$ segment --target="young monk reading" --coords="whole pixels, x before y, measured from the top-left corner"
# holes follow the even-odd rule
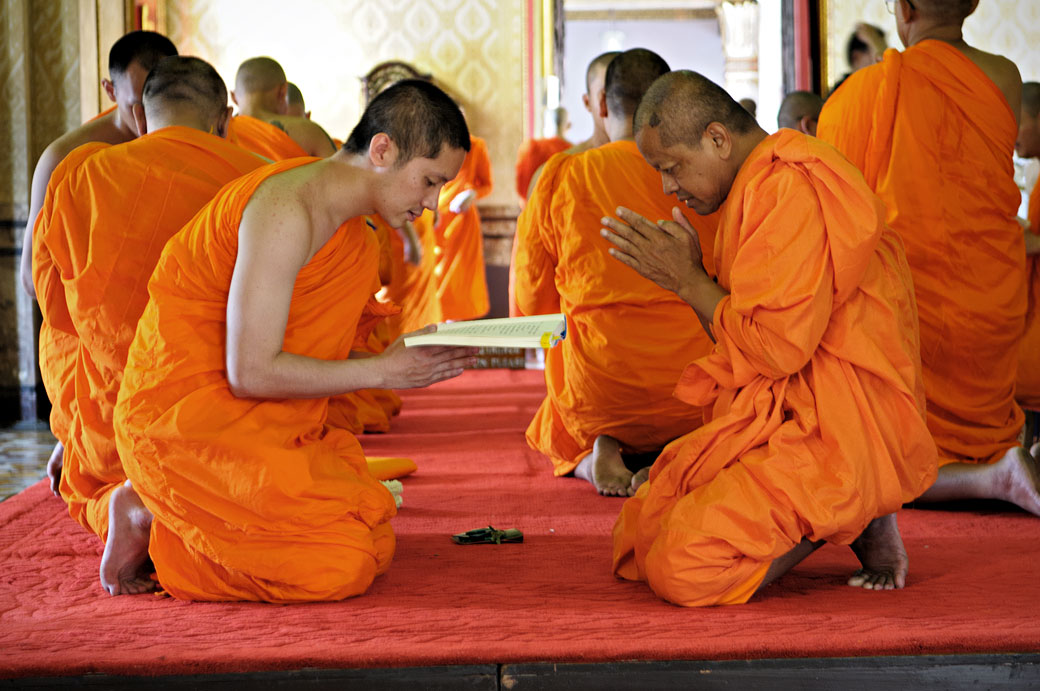
[[[229,184],[166,245],[149,285],[149,298],[130,351],[115,413],[116,442],[130,482],[112,494],[101,581],[112,595],[149,589],[143,564],[151,556],[160,587],[177,598],[204,600],[254,600],[280,602],[335,600],[363,593],[392,558],[394,501],[389,491],[369,474],[360,445],[351,433],[324,425],[329,396],[359,389],[421,387],[459,374],[473,362],[474,349],[435,347],[406,349],[400,338],[377,357],[349,358],[382,311],[371,297],[378,287],[376,241],[364,217],[375,213],[396,226],[435,206],[441,186],[457,174],[471,140],[460,110],[442,91],[424,81],[400,81],[371,102],[342,150],[327,159],[296,159],[264,167]]]
[[[1019,359],[1015,395],[1020,405],[1034,411],[1040,410],[1040,317],[1038,313],[1040,297],[1040,266],[1037,259],[1040,254],[1040,183],[1033,187],[1029,198],[1025,236],[1025,243],[1027,258],[1028,306],[1026,327],[1019,350]],[[1021,158],[1040,158],[1040,82],[1027,82],[1023,84],[1021,114],[1015,149]],[[1033,449],[1034,458],[1040,451],[1040,446]]]
[[[88,144],[76,150],[54,172],[50,189],[36,226],[33,274],[45,325],[76,340],[70,402],[62,414],[70,420],[59,490],[73,518],[104,541],[108,534],[109,500],[112,492],[127,480],[113,439],[112,416],[130,343],[148,298],[147,282],[166,242],[228,182],[265,164],[263,159],[224,140],[229,113],[227,90],[213,67],[196,57],[164,57],[150,72],[143,88],[142,103],[132,106],[141,137],[121,145]],[[74,166],[65,165],[88,151],[93,153]]]
[[[700,425],[701,411],[671,396],[685,363],[708,353],[712,345],[690,307],[675,295],[609,258],[606,250],[610,245],[600,234],[600,219],[623,203],[649,217],[670,215],[673,202],[661,189],[659,176],[642,158],[633,139],[632,119],[640,97],[656,78],[668,72],[666,61],[647,49],[633,49],[615,57],[606,72],[607,131],[611,142],[577,155],[556,157],[547,164],[532,198],[518,220],[514,294],[520,314],[565,313],[568,321],[568,338],[546,354],[546,396],[527,431],[528,444],[551,458],[556,476],[572,474],[589,482],[604,496],[628,496],[634,492],[632,470],[626,466],[623,452],[637,468],[648,464],[667,443]],[[697,221],[709,257],[715,218]]]
[[[605,217],[605,235],[617,246],[610,254],[687,302],[717,341],[711,353],[689,364],[676,386],[676,396],[692,405],[708,406],[705,425],[668,445],[624,508],[614,528],[614,572],[622,578],[645,581],[661,598],[685,606],[743,603],[825,541],[851,545],[864,566],[848,583],[874,589],[903,588],[909,566],[893,512],[928,488],[936,474],[936,451],[924,419],[924,400],[911,278],[899,240],[884,222],[884,207],[854,167],[830,146],[787,128],[769,137],[724,90],[695,72],[672,72],[653,84],[635,115],[636,140],[644,157],[661,175],[665,189],[699,214],[721,212],[714,247],[715,280],[703,269],[696,231],[676,208],[671,220],[653,222],[620,207],[620,221]]]
[[[920,318],[921,352],[929,427],[939,449],[940,469],[935,486],[920,498],[925,501],[982,498],[1002,499],[1040,515],[1040,497],[1036,464],[1017,439],[1025,420],[1014,394],[1027,303],[1024,238],[1016,216],[1021,197],[1013,178],[1012,158],[1021,98],[1021,82],[1017,68],[1007,59],[969,47],[962,38],[962,24],[978,3],[972,0],[899,0],[895,4],[897,29],[906,51],[888,50],[879,64],[857,71],[831,96],[821,114],[817,135],[837,147],[863,172],[868,184],[886,204],[888,225],[902,238],[911,270]]]
[[[336,149],[332,140],[322,127],[306,117],[289,115],[288,91],[289,85],[284,71],[278,62],[268,57],[255,57],[242,63],[237,72],[232,98],[240,112],[231,121],[228,138],[235,144],[276,161],[305,156],[330,156]]]
[[[152,31],[134,31],[123,36],[112,45],[109,56],[109,78],[102,81],[105,91],[115,105],[106,112],[55,140],[45,149],[37,163],[32,178],[28,222],[25,229],[20,264],[20,282],[28,295],[35,297],[32,275],[33,228],[44,202],[49,182],[56,167],[75,149],[89,143],[113,145],[124,143],[138,136],[132,108],[141,101],[141,92],[145,78],[158,61],[164,57],[177,54],[177,49],[168,38]],[[51,430],[58,442],[47,465],[47,471],[52,491],[57,495],[63,459],[63,442],[67,437],[69,422],[64,413],[69,409],[75,340],[68,334],[43,325],[39,339],[39,361],[43,382],[52,403]],[[67,163],[70,168],[78,164],[78,159]]]

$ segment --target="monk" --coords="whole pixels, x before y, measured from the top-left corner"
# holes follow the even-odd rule
[[[230,94],[240,113],[232,120],[229,135],[230,140],[242,147],[276,161],[305,156],[325,157],[335,152],[335,146],[326,131],[307,117],[288,115],[288,83],[284,71],[278,62],[268,57],[256,57],[242,62],[236,74],[235,87]]]
[[[287,84],[287,105],[286,114],[293,117],[302,117],[307,119],[311,119],[311,112],[307,110],[304,98],[302,92],[296,84],[289,82]]]
[[[614,528],[614,573],[622,578],[645,581],[658,596],[681,606],[741,604],[826,541],[851,545],[864,567],[848,583],[870,589],[903,588],[909,566],[893,511],[928,488],[936,474],[936,450],[926,425],[912,282],[899,239],[884,223],[884,206],[864,182],[861,174],[829,145],[787,128],[769,136],[725,91],[698,73],[679,71],[658,79],[643,98],[635,118],[636,141],[643,156],[661,175],[665,189],[699,214],[720,213],[714,248],[714,280],[703,268],[695,229],[676,208],[671,219],[654,223],[621,206],[617,218],[604,218],[605,234],[617,247],[610,254],[687,302],[717,341],[711,353],[687,365],[674,394],[692,405],[706,406],[705,425],[668,445],[623,510]]]
[[[553,136],[544,138],[526,140],[522,143],[517,155],[516,172],[516,189],[521,201],[521,207],[526,203],[527,195],[534,172],[556,153],[570,148],[572,144],[564,136],[568,126],[567,111],[563,108],[557,108],[547,114],[547,121],[551,119]]]
[[[390,334],[394,337],[421,328],[427,325],[444,321],[444,313],[437,293],[436,272],[438,261],[434,223],[435,213],[427,211],[413,221],[404,223],[398,236],[399,242],[392,240],[394,253],[394,271],[391,283],[386,286],[385,297],[400,308],[400,312],[387,318]]]
[[[127,480],[115,445],[112,417],[129,346],[148,298],[146,284],[165,244],[224,184],[264,164],[261,158],[223,140],[230,114],[226,87],[213,67],[196,57],[164,57],[150,72],[143,86],[142,102],[132,107],[140,137],[122,145],[87,144],[92,154],[71,168],[62,162],[56,170],[34,233],[34,278],[45,325],[75,339],[72,399],[62,414],[70,419],[59,490],[73,518],[105,541],[108,535],[109,499]],[[81,149],[76,149],[67,160],[80,157]]]
[[[709,352],[712,345],[690,307],[673,293],[611,260],[607,253],[608,243],[600,234],[600,219],[623,203],[650,217],[670,215],[673,202],[662,191],[658,174],[643,160],[633,138],[632,119],[640,97],[656,78],[668,72],[667,62],[649,50],[634,48],[615,57],[606,71],[607,130],[610,142],[580,154],[555,157],[546,167],[530,203],[518,220],[514,294],[520,315],[564,312],[568,321],[568,339],[546,353],[545,373],[547,394],[525,434],[531,447],[549,456],[556,476],[574,475],[591,483],[602,496],[628,496],[634,492],[632,463],[636,470],[649,464],[667,443],[700,425],[701,411],[671,396],[686,363]],[[696,221],[709,258],[715,227],[715,218]]]
[[[777,117],[779,127],[793,129],[812,136],[816,136],[817,125],[824,101],[818,94],[806,91],[794,91],[785,96],[781,104]]]
[[[490,160],[485,140],[472,136],[469,152],[457,177],[445,185],[440,194],[434,231],[436,246],[436,265],[434,273],[437,298],[440,304],[443,319],[468,320],[484,316],[490,308],[486,278],[479,210],[476,206],[476,201],[489,195],[493,185]]]
[[[1005,500],[1040,515],[1037,465],[1017,439],[1025,420],[1014,393],[1027,305],[1025,247],[1016,212],[1022,199],[1013,178],[1012,157],[1021,98],[1021,82],[1017,68],[1008,59],[972,48],[962,40],[962,23],[976,7],[975,0],[900,0],[895,5],[897,29],[906,51],[887,50],[881,63],[855,72],[828,100],[820,116],[818,136],[836,146],[858,167],[887,208],[887,222],[902,239],[912,273],[919,316],[928,423],[938,447],[940,468],[936,485],[921,497],[922,501],[986,498]]]
[[[132,112],[133,105],[140,103],[143,84],[148,73],[162,57],[177,55],[177,49],[169,39],[152,31],[133,31],[123,36],[113,44],[109,54],[109,79],[102,79],[103,88],[114,106],[101,115],[59,137],[46,148],[37,162],[32,179],[28,221],[24,233],[20,263],[20,278],[23,288],[30,297],[36,297],[32,276],[33,227],[44,203],[49,182],[56,167],[75,149],[89,143],[115,145],[129,141],[138,135]],[[64,416],[72,390],[66,386],[72,375],[72,359],[75,342],[67,335],[44,326],[39,337],[41,375],[52,404],[51,431],[59,440],[46,466],[52,492],[58,495],[62,461],[62,443],[67,436],[69,422]],[[69,161],[69,167],[73,167],[78,161]]]
[[[440,188],[458,173],[470,142],[465,120],[454,102],[429,82],[404,80],[390,87],[370,102],[343,149],[327,159],[301,158],[269,165],[228,184],[167,244],[149,283],[149,299],[131,346],[115,412],[116,443],[129,481],[110,497],[109,536],[102,562],[102,582],[112,595],[147,589],[145,559],[151,557],[160,587],[179,599],[287,602],[341,599],[362,593],[392,559],[394,501],[389,491],[369,474],[358,440],[349,432],[325,425],[329,397],[364,388],[418,388],[459,374],[474,362],[473,348],[406,348],[400,338],[378,356],[350,358],[384,310],[371,298],[378,285],[376,240],[364,218],[378,213],[392,227],[435,207]]]
[[[1033,187],[1029,199],[1025,235],[1025,248],[1027,257],[1028,307],[1026,327],[1019,350],[1019,359],[1015,392],[1016,399],[1022,407],[1035,411],[1040,410],[1040,360],[1037,356],[1040,351],[1040,319],[1037,311],[1040,307],[1040,267],[1037,262],[1040,251],[1040,183]],[[1023,84],[1021,112],[1016,146],[1016,150],[1020,158],[1040,158],[1040,82],[1027,82]],[[1040,446],[1035,446],[1032,450],[1035,458],[1040,452]]]

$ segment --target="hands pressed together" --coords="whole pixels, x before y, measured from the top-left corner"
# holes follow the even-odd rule
[[[382,353],[377,356],[384,384],[379,388],[403,389],[424,387],[440,381],[461,375],[464,370],[475,365],[478,349],[471,347],[439,346],[418,346],[409,348],[403,343],[406,337],[436,332],[436,325],[428,325],[422,329],[400,336]]]

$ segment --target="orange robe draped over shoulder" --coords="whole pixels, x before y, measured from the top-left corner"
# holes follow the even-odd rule
[[[554,137],[550,138],[525,140],[518,150],[516,166],[516,189],[522,203],[526,203],[531,181],[537,169],[547,161],[555,154],[569,148],[573,145],[567,140],[561,137]]]
[[[33,256],[48,264],[51,275],[44,277],[41,265],[40,282],[49,288],[40,294],[44,319],[61,329],[64,313],[78,342],[74,366],[70,430],[66,439],[60,489],[73,518],[103,539],[107,538],[109,493],[127,479],[115,445],[112,417],[127,354],[139,318],[148,299],[147,282],[166,242],[226,183],[264,164],[261,158],[214,135],[183,127],[167,127],[121,145],[103,148],[75,168],[65,172],[46,201],[34,240],[41,250]]]
[[[228,132],[228,140],[241,147],[274,161],[278,161],[301,157],[310,156],[291,136],[278,127],[257,118],[241,114],[233,117],[229,123]]]
[[[711,324],[718,343],[710,354],[688,366],[675,393],[690,404],[711,406],[704,426],[668,446],[651,469],[649,479],[626,504],[614,528],[614,571],[623,578],[646,581],[659,597],[684,606],[743,603],[757,590],[771,562],[806,538],[846,544],[855,539],[873,518],[892,512],[930,487],[937,473],[936,449],[925,424],[916,319],[910,275],[899,238],[884,225],[884,208],[852,165],[825,143],[786,128],[762,141],[743,163],[723,206],[714,250],[718,282],[729,294],[718,305]]]
[[[1017,134],[1016,119],[1000,89],[969,59],[946,42],[927,40],[901,52],[888,50],[880,64],[855,72],[828,100],[820,116],[817,136],[835,145],[863,172],[868,184],[886,204],[888,225],[902,237],[913,278],[920,319],[921,355],[927,399],[928,424],[939,449],[940,462],[994,462],[1015,445],[1025,417],[1014,399],[1019,343],[1022,337],[1027,304],[1023,232],[1015,217],[1021,198],[1013,177],[1012,153]]]
[[[1028,294],[1028,307],[1025,331],[1020,345],[1018,371],[1016,386],[1016,399],[1022,407],[1035,411],[1040,410],[1040,318],[1037,313],[1040,308],[1040,255],[1027,256],[1026,267]],[[1035,184],[1030,196],[1028,207],[1028,231],[1036,235],[1040,235],[1040,184]]]
[[[443,319],[466,320],[484,316],[489,310],[489,298],[486,280],[483,244],[477,200],[485,197],[492,192],[491,164],[486,144],[480,137],[471,137],[471,147],[457,176],[443,186],[438,203],[439,220],[435,228],[436,250],[435,285]],[[448,206],[459,193],[474,189],[476,197],[467,210],[460,214],[453,213]]]
[[[256,600],[278,602],[339,599],[363,593],[392,558],[394,538],[388,521],[396,514],[392,495],[369,474],[361,447],[352,433],[325,425],[328,399],[239,399],[231,393],[225,367],[225,341],[228,292],[237,254],[238,230],[245,207],[260,183],[283,171],[318,159],[277,162],[230,183],[167,244],[149,284],[149,299],[132,344],[115,413],[116,438],[126,473],[153,516],[149,550],[162,588],[177,598],[204,600]],[[283,346],[284,351],[321,359],[343,359],[371,325],[372,294],[378,288],[376,239],[361,217],[347,221],[296,275]]]
[[[644,160],[633,141],[617,141],[578,155],[556,155],[544,168],[530,203],[518,221],[514,293],[519,313],[529,315],[562,311],[568,320],[568,338],[546,353],[547,395],[526,432],[529,445],[550,457],[557,475],[569,474],[590,451],[597,436],[607,435],[619,440],[624,450],[642,453],[655,451],[701,424],[701,411],[671,395],[685,364],[709,352],[712,344],[693,310],[672,292],[663,289],[607,254],[610,243],[601,236],[601,220],[623,205],[653,220],[670,219],[675,199],[663,193],[659,174]],[[717,216],[692,218],[706,255],[710,258]]]

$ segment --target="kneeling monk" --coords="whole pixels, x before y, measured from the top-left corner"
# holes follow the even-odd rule
[[[325,425],[329,396],[363,388],[415,388],[457,375],[472,361],[473,349],[432,347],[405,349],[400,338],[378,356],[348,359],[356,343],[363,343],[375,317],[385,313],[371,297],[378,288],[376,240],[363,216],[377,213],[393,226],[436,206],[439,188],[457,174],[469,145],[469,133],[460,110],[442,91],[424,81],[401,81],[373,99],[343,149],[328,159],[296,159],[267,166],[230,183],[167,244],[149,284],[150,298],[131,347],[115,414],[116,439],[129,482],[112,500],[102,575],[111,594],[123,593],[141,580],[145,556],[151,556],[160,585],[174,597],[202,600],[256,600],[278,602],[339,599],[363,593],[393,557],[394,539],[388,522],[395,513],[394,498],[368,471],[362,450],[352,433]]]
[[[701,215],[721,210],[715,245],[716,284],[703,269],[695,232],[676,208],[673,222],[654,223],[621,209],[625,224],[609,219],[615,257],[682,297],[709,327],[716,343],[711,353],[687,366],[675,394],[691,404],[707,406],[705,425],[668,445],[633,498],[627,501],[614,528],[614,571],[623,578],[646,581],[661,598],[686,606],[742,603],[811,552],[822,540],[851,545],[865,566],[849,583],[870,588],[903,587],[908,564],[893,512],[926,490],[937,474],[937,453],[925,422],[916,315],[909,271],[899,240],[884,223],[884,208],[855,168],[830,146],[790,129],[768,136],[724,90],[694,72],[673,72],[656,81],[639,105],[634,124],[640,152],[662,175],[665,188]]]

